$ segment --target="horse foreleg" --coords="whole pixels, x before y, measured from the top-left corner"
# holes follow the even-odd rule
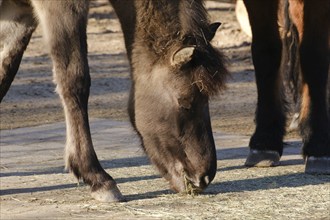
[[[252,52],[253,62],[255,69],[257,89],[258,94],[257,107],[255,120],[256,124],[256,129],[249,143],[250,148],[250,152],[245,164],[247,166],[274,166],[279,164],[279,160],[283,150],[283,138],[285,131],[286,116],[285,115],[285,106],[283,100],[283,85],[280,72],[281,56],[281,52],[282,46],[277,22],[278,6],[278,1],[248,0],[244,0],[247,9],[252,30]]]
[[[41,24],[48,44],[53,62],[54,70],[54,80],[57,85],[56,89],[60,96],[63,104],[65,114],[67,131],[67,136],[65,156],[67,169],[74,173],[77,178],[81,179],[91,187],[93,197],[98,200],[108,202],[119,201],[123,199],[121,194],[117,187],[113,178],[104,171],[99,162],[93,147],[90,131],[87,108],[89,93],[90,81],[89,68],[87,58],[86,28],[88,9],[88,0],[62,1],[42,1],[36,0],[32,2],[38,15]]]
[[[303,85],[302,105],[300,115],[300,119],[301,131],[303,139],[303,154],[306,159],[306,173],[321,173],[330,174],[330,132],[329,105],[327,105],[327,90],[329,90],[329,61],[330,47],[329,43],[330,23],[330,2],[321,0],[317,1],[304,1],[304,13],[303,18],[304,24],[300,47],[300,54]]]
[[[33,17],[32,9],[29,5],[21,4],[17,5],[14,1],[4,1],[0,6],[0,103],[6,94],[17,72],[24,52],[30,40],[31,36],[37,25]]]

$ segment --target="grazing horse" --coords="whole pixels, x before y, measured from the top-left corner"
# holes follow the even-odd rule
[[[299,117],[300,128],[303,140],[303,155],[306,161],[305,173],[321,173],[330,174],[330,103],[329,86],[330,9],[330,1],[318,0],[311,1],[307,0],[289,0],[289,10],[292,21],[299,34],[298,52],[299,52],[301,74],[301,105]],[[252,50],[253,62],[255,69],[258,97],[256,115],[256,129],[249,143],[250,151],[245,164],[249,166],[274,166],[278,164],[283,151],[283,137],[285,132],[286,116],[286,109],[283,94],[282,78],[280,71],[282,46],[278,24],[278,18],[279,0],[243,0],[247,9],[252,30]]]
[[[178,192],[182,192],[191,189],[195,191],[203,190],[214,178],[216,171],[216,151],[210,121],[208,101],[210,96],[219,92],[224,86],[224,80],[227,73],[222,54],[211,46],[210,42],[220,23],[210,24],[202,0],[185,1],[169,0],[146,0],[142,1],[122,0],[110,0],[121,22],[132,73],[132,87],[129,100],[129,115],[133,126],[141,138],[143,148],[153,164],[157,167],[164,178],[169,181],[171,188]],[[88,0],[41,1],[37,0],[3,0],[0,9],[1,32],[0,101],[2,100],[15,76],[27,45],[33,32],[39,23],[42,27],[45,40],[48,46],[53,63],[54,81],[64,109],[67,133],[65,153],[66,168],[91,187],[92,195],[97,200],[109,202],[124,200],[113,179],[101,166],[93,147],[90,131],[87,107],[89,94],[90,78],[87,55],[86,27],[89,4]]]

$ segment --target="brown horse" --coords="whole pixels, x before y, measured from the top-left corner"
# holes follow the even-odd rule
[[[210,96],[217,93],[224,87],[224,79],[227,73],[221,53],[212,47],[210,43],[220,23],[210,24],[202,0],[185,1],[169,0],[147,0],[143,1],[121,0],[110,0],[120,19],[125,36],[125,41],[132,72],[133,83],[130,95],[129,112],[131,122],[139,135],[146,153],[175,191],[181,192],[190,189],[197,191],[204,189],[214,178],[216,171],[216,153],[210,121],[208,102]],[[61,1],[20,0],[4,0],[1,5],[0,12],[1,32],[0,101],[2,100],[15,76],[25,49],[36,26],[40,24],[53,61],[56,89],[62,100],[66,119],[67,137],[65,155],[66,167],[78,178],[90,185],[93,197],[102,201],[121,201],[123,198],[113,179],[101,166],[94,150],[90,132],[87,107],[89,94],[90,78],[87,57],[86,29],[89,0]]]
[[[330,12],[330,2],[322,0],[311,1],[297,0],[289,0],[289,10],[292,21],[299,34],[299,50],[302,86],[302,96],[299,122],[303,141],[303,155],[306,160],[306,173],[323,173],[330,174],[330,117],[329,94],[327,95],[329,88],[329,80]],[[278,10],[282,5],[280,1],[244,0],[247,9],[252,30],[252,50],[253,62],[255,67],[258,96],[258,101],[256,113],[256,129],[250,141],[250,153],[246,162],[246,166],[273,166],[278,164],[283,151],[283,137],[285,132],[286,116],[286,109],[283,94],[283,85],[280,71],[282,46],[278,24]]]

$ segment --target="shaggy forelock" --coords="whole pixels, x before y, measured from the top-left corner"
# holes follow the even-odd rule
[[[214,48],[210,45],[208,45],[207,48],[197,48],[192,66],[191,75],[192,73],[192,85],[197,86],[200,92],[208,96],[212,96],[217,94],[225,88],[225,80],[228,74],[228,72],[225,66],[226,61],[224,57],[220,51]]]
[[[203,6],[203,0],[185,0],[180,3],[181,11],[181,25],[185,34],[182,40],[183,45],[190,45],[196,47],[193,60],[190,64],[191,68],[189,70],[192,77],[192,85],[197,87],[201,93],[210,96],[216,95],[225,88],[225,79],[228,74],[228,72],[225,66],[226,60],[221,52],[213,47],[210,43],[208,37],[211,35],[209,27],[210,23],[208,19],[207,12]]]

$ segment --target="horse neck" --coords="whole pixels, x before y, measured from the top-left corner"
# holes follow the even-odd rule
[[[202,36],[207,30],[209,21],[208,19],[207,12],[203,4],[203,0],[187,0],[185,1],[179,1],[180,3],[180,20],[182,29],[184,33],[192,35],[198,38]]]
[[[136,1],[137,15],[137,38],[141,41],[148,44],[150,48],[152,48],[156,54],[163,53],[173,45],[182,43],[183,39],[188,35],[194,37],[202,37],[203,33],[207,28],[208,20],[206,11],[203,5],[203,0],[186,0],[182,1],[174,0],[145,0],[145,1]]]

